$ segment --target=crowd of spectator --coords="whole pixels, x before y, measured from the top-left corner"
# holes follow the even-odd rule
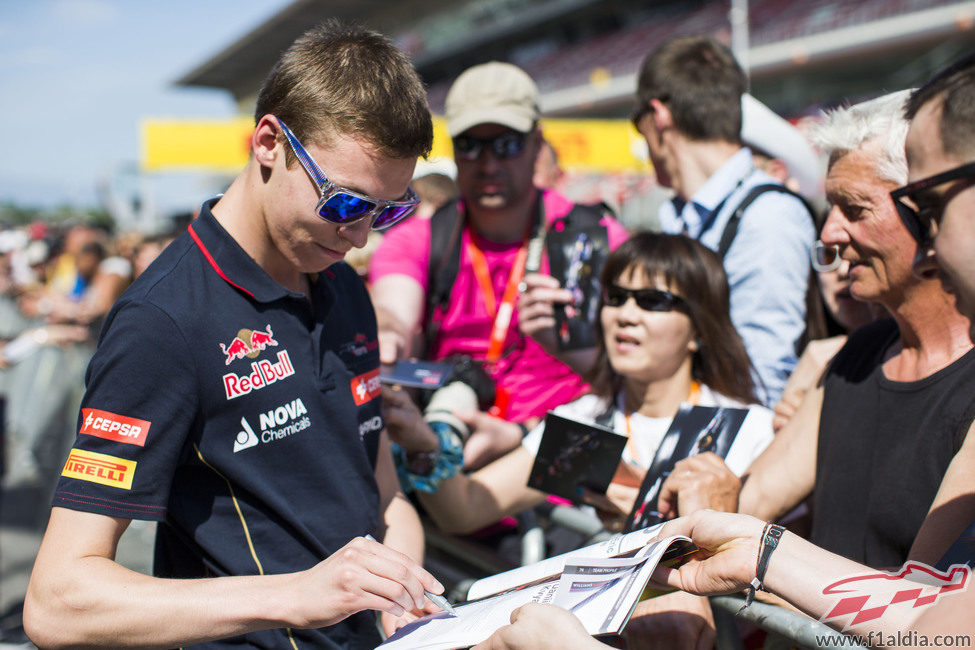
[[[511,63],[490,62],[463,72],[446,95],[447,129],[454,145],[454,162],[420,166],[413,177],[417,213],[389,230],[362,232],[347,260],[367,288],[376,312],[376,361],[387,367],[411,358],[443,363],[466,388],[463,400],[432,403],[437,394],[384,385],[381,416],[402,490],[432,523],[448,534],[476,534],[511,518],[557,500],[527,484],[550,412],[608,427],[629,438],[607,494],[581,493],[573,505],[617,531],[633,508],[644,476],[666,450],[665,433],[683,404],[745,408],[746,421],[731,448],[682,458],[661,481],[657,508],[661,519],[684,518],[666,530],[691,534],[703,549],[719,536],[720,523],[761,554],[768,527],[756,535],[753,519],[697,513],[708,508],[782,523],[817,546],[792,546],[794,563],[829,552],[871,568],[893,569],[910,560],[936,566],[975,518],[971,502],[975,372],[970,311],[959,310],[952,284],[933,262],[937,226],[918,198],[898,206],[890,193],[918,177],[905,153],[910,120],[933,95],[918,101],[906,90],[826,113],[811,137],[827,168],[819,181],[795,155],[800,134],[745,95],[746,78],[728,49],[710,37],[686,37],[667,40],[646,57],[636,80],[633,126],[646,139],[658,184],[672,191],[656,215],[660,232],[627,232],[607,205],[578,205],[566,198],[557,152],[543,137],[535,81]],[[15,390],[12,374],[46,348],[92,350],[112,306],[173,238],[109,234],[83,224],[60,228],[39,224],[0,232],[0,369],[8,396]],[[626,631],[628,647],[711,647],[716,635],[707,595],[721,590],[691,580],[683,568],[661,576],[684,591],[641,602]],[[58,426],[19,430],[16,409],[8,408],[6,486],[37,479],[60,462],[76,426],[77,405],[64,398]],[[552,621],[578,633],[572,621],[543,608],[530,610],[489,647],[528,647],[536,621]],[[279,118],[258,117],[267,134],[279,127],[288,145],[314,180],[317,166]],[[580,242],[574,267],[557,270],[551,241]],[[596,288],[585,335],[570,334],[569,323],[587,309],[583,277]],[[816,609],[796,597],[781,572],[769,575],[777,591],[811,613]],[[820,212],[802,193],[823,183],[829,209]],[[973,87],[970,62],[953,86]],[[289,290],[311,294],[315,283],[299,279]],[[750,582],[737,573],[729,579],[740,590]],[[320,213],[338,231],[351,226]],[[776,135],[762,138],[763,122]],[[584,633],[570,642],[585,648]]]

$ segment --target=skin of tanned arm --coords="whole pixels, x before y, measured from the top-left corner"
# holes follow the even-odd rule
[[[770,445],[750,466],[739,499],[739,512],[750,514],[764,520],[776,520],[800,503],[812,490],[815,478],[819,423],[823,399],[823,388],[819,385],[809,390],[792,419],[776,436]]]
[[[543,493],[528,487],[526,483],[535,458],[524,446],[519,446],[478,471],[468,475],[460,473],[441,483],[439,489],[432,493],[417,493],[427,511],[441,529],[451,533],[469,533],[496,522],[503,517],[540,504],[546,498]]]

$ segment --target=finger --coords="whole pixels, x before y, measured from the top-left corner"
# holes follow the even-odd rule
[[[364,568],[375,576],[399,585],[408,592],[413,602],[403,604],[406,610],[421,609],[425,606],[426,598],[423,592],[425,588],[435,594],[443,593],[444,587],[436,578],[408,556],[371,539],[358,538],[351,543],[363,548],[366,554]]]
[[[557,288],[561,286],[557,279],[550,275],[538,273],[529,273],[524,276],[523,280],[525,284],[526,290],[540,287]]]

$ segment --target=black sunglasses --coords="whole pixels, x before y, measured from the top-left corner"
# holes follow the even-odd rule
[[[515,132],[507,132],[493,138],[479,138],[461,135],[453,138],[453,145],[455,153],[461,158],[468,161],[477,160],[485,150],[489,150],[498,160],[505,160],[520,156],[526,148],[527,134]]]
[[[954,193],[938,197],[936,201],[921,194],[927,190],[951,181],[967,179],[975,183],[975,162],[970,162],[949,170],[914,182],[892,191],[890,195],[905,226],[922,249],[930,248],[932,242],[933,226],[940,222],[944,206]]]
[[[604,304],[611,307],[622,307],[632,296],[639,308],[645,311],[665,312],[679,309],[686,310],[689,306],[684,299],[668,291],[656,289],[628,289],[614,284],[609,286],[604,290],[603,297]]]

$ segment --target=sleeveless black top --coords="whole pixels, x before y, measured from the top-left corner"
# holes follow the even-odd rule
[[[937,492],[948,465],[959,448],[975,415],[975,350],[928,377],[914,382],[894,382],[883,376],[882,365],[885,354],[897,341],[899,332],[895,321],[886,318],[857,330],[835,357],[826,376],[824,400],[820,421],[811,541],[826,549],[875,568],[901,567]]]

